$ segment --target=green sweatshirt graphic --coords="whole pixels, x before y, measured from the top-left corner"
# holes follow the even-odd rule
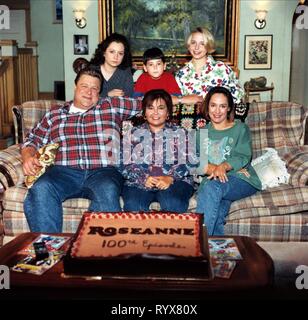
[[[211,123],[206,125],[205,129],[208,129],[208,141],[207,146],[208,158],[208,162],[212,164],[218,165],[224,162],[226,162],[233,168],[226,174],[235,176],[246,181],[258,190],[261,190],[261,183],[255,171],[251,165],[252,152],[250,131],[247,125],[236,119],[233,127],[223,130],[216,130]],[[248,177],[242,173],[237,172],[242,168],[246,169],[250,177]],[[205,183],[209,180],[205,176],[201,184]]]

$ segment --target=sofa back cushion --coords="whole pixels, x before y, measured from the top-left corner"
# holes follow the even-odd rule
[[[252,103],[247,117],[246,122],[250,128],[252,136],[253,152],[253,158],[260,156],[266,148],[273,148],[277,150],[280,155],[285,153],[287,147],[292,147],[304,144],[305,128],[305,122],[308,112],[308,108],[296,103],[288,102],[259,102],[257,103]],[[13,112],[15,116],[14,121],[16,136],[16,143],[22,143],[26,135],[52,106],[61,105],[65,102],[56,100],[37,100],[35,101],[29,101],[17,106],[13,106]]]
[[[273,148],[277,150],[280,155],[282,155],[291,147],[302,145],[304,144],[305,128],[305,122],[308,112],[308,108],[296,103],[288,102],[259,102],[257,103],[252,103],[247,117],[246,122],[250,129],[252,134],[253,158],[259,157],[263,153],[266,148]]]
[[[12,109],[14,115],[15,137],[16,143],[20,143],[24,141],[24,139],[30,130],[41,120],[44,115],[50,108],[54,106],[61,105],[65,102],[62,101],[54,100],[38,100],[34,101],[27,101],[20,105],[14,106]]]

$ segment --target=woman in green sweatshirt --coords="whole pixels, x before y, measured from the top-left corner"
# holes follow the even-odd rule
[[[204,168],[204,172],[205,176],[198,190],[197,203],[197,212],[204,214],[205,221],[209,235],[224,235],[224,220],[229,211],[232,202],[252,195],[261,189],[261,183],[256,173],[250,164],[252,155],[251,140],[249,128],[246,124],[234,119],[234,102],[231,94],[229,90],[223,87],[214,87],[208,93],[206,97],[202,112],[204,117],[210,121],[206,126],[208,130],[208,139],[205,152],[208,154],[208,162]]]

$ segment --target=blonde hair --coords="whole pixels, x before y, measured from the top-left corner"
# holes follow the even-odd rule
[[[204,36],[203,37],[207,52],[209,53],[213,53],[215,50],[215,41],[214,37],[210,31],[206,28],[198,27],[196,29],[191,32],[186,41],[187,48],[189,48],[189,47],[191,43],[192,35],[196,33],[200,33]]]

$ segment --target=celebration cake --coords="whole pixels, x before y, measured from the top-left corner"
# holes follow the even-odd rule
[[[139,213],[122,212],[116,213],[96,213],[86,212],[83,216],[77,231],[73,238],[67,254],[64,259],[64,274],[69,275],[96,276],[158,277],[200,279],[208,279],[211,275],[210,263],[207,238],[205,229],[203,225],[203,215],[194,213],[186,214],[169,213],[165,212]]]

